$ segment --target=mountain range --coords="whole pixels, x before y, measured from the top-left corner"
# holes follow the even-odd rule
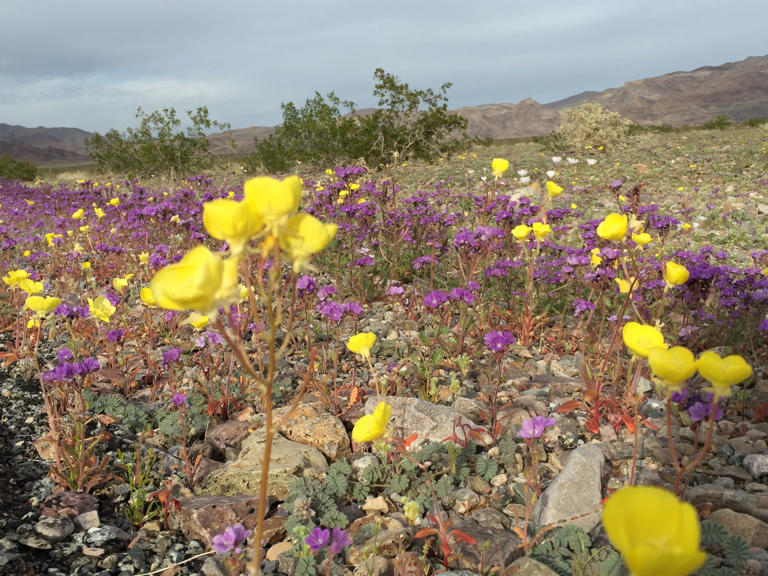
[[[469,120],[468,133],[472,136],[496,139],[525,137],[548,134],[559,126],[561,110],[589,102],[595,102],[639,124],[680,126],[701,124],[721,114],[737,122],[755,118],[768,119],[768,56],[754,56],[738,62],[703,67],[690,71],[674,72],[655,77],[627,82],[622,87],[580,93],[559,101],[541,104],[530,98],[514,103],[487,104],[460,108],[453,110]],[[90,133],[76,128],[29,128],[0,123],[0,154],[44,166],[87,164],[90,160],[83,145]],[[221,154],[231,152],[230,141],[235,143],[238,154],[248,154],[253,148],[254,138],[264,138],[273,132],[273,127],[256,126],[209,135],[212,150]]]

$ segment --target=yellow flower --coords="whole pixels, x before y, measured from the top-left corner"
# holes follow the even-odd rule
[[[491,165],[492,171],[495,177],[498,178],[502,176],[504,172],[508,171],[509,165],[509,161],[505,159],[501,158],[494,158]]]
[[[665,263],[664,274],[665,279],[668,286],[682,285],[688,280],[690,273],[684,265],[680,265],[671,260]]]
[[[254,210],[268,227],[273,235],[278,235],[278,227],[286,222],[298,209],[302,195],[302,180],[297,176],[291,176],[281,181],[270,177],[259,177],[248,180],[244,183],[245,201],[250,209]]]
[[[59,238],[63,238],[62,234],[53,233],[51,232],[52,233],[47,233],[45,234],[45,238],[47,245],[52,247],[55,246],[53,240]]]
[[[679,391],[682,387],[682,383],[694,375],[697,369],[697,363],[692,352],[688,348],[677,346],[667,349],[662,346],[650,348],[648,355],[648,361],[652,371],[658,378],[659,383],[671,391]]]
[[[149,257],[149,253],[147,252],[141,252],[139,255],[139,262],[140,264],[144,264],[148,263]]]
[[[600,248],[593,248],[590,252],[591,254],[590,259],[592,267],[596,267],[600,265],[603,260],[600,256]]]
[[[140,291],[140,298],[145,305],[151,308],[157,306],[157,302],[152,293],[152,290],[148,287],[142,287]]]
[[[10,286],[18,286],[21,280],[29,278],[29,273],[21,268],[16,270],[10,271],[2,278],[4,283]]]
[[[689,223],[682,223],[681,225],[681,229],[683,230],[687,230],[691,228],[693,226]]]
[[[624,294],[628,294],[633,278],[628,281],[617,277],[613,279],[617,284],[619,289],[619,293]]]
[[[33,200],[25,199],[25,202],[30,206],[35,204],[35,202]]]
[[[376,342],[376,335],[371,332],[366,332],[364,333],[359,333],[349,338],[346,344],[347,348],[355,354],[359,354],[365,358],[370,358],[370,350]]]
[[[307,267],[311,256],[318,253],[324,249],[334,237],[338,229],[337,224],[327,224],[306,213],[300,213],[292,216],[288,221],[280,238],[280,244],[292,261],[294,270],[298,272]]]
[[[79,227],[79,231],[83,233],[87,233],[89,231],[90,227],[89,225],[84,225]]]
[[[130,278],[131,278],[135,275],[130,273],[123,277],[118,277],[114,278],[112,283],[115,290],[121,292],[128,286]]]
[[[537,240],[544,240],[552,231],[550,226],[546,224],[539,222],[533,222],[532,229],[534,234]]]
[[[706,553],[700,550],[700,527],[696,511],[691,504],[679,501],[672,493],[661,488],[650,486],[629,486],[617,491],[606,500],[603,510],[603,525],[612,544],[618,549],[633,576],[685,576],[694,572],[703,565],[707,557]]]
[[[88,261],[86,261],[81,264],[81,269],[86,270],[91,268],[91,263]]]
[[[367,442],[380,438],[384,434],[391,415],[391,406],[384,402],[379,402],[374,410],[373,414],[368,414],[361,417],[356,423],[352,431],[352,440],[358,443]]]
[[[98,219],[102,218],[106,215],[104,211],[100,208],[98,207],[94,207],[94,212]]]
[[[727,397],[731,395],[731,387],[749,378],[752,374],[752,369],[742,356],[732,355],[722,358],[715,351],[705,351],[700,355],[697,363],[699,372],[703,378],[709,382],[712,386],[706,389],[719,397]]]
[[[34,281],[28,278],[24,278],[19,281],[19,288],[25,292],[29,294],[37,294],[43,291],[43,283]]]
[[[38,317],[44,317],[49,313],[53,312],[61,303],[61,299],[59,298],[49,296],[45,297],[37,296],[29,296],[25,301],[25,308],[34,311]]]
[[[196,331],[200,331],[208,325],[209,321],[209,317],[205,315],[202,315],[196,312],[192,312],[184,321],[183,323],[192,325]]]
[[[118,206],[120,203],[120,199],[117,197],[115,197],[108,201],[108,204],[114,206]]]
[[[666,347],[663,336],[655,327],[634,322],[627,322],[624,326],[622,332],[623,341],[628,348],[638,357],[647,358],[651,348],[656,347]]]
[[[553,197],[561,194],[564,189],[552,181],[547,181],[545,185],[549,196]]]
[[[74,219],[78,220],[83,218],[84,216],[84,210],[82,207],[72,214],[72,219]]]
[[[533,229],[525,224],[521,224],[514,227],[511,231],[512,235],[517,239],[515,240],[522,241],[529,237]]]
[[[89,310],[91,314],[104,322],[109,323],[111,316],[115,313],[116,309],[105,296],[99,296],[94,300],[90,298],[87,298]]]
[[[189,251],[179,262],[166,266],[157,272],[150,284],[152,293],[159,307],[174,310],[195,310],[205,313],[213,311],[217,308],[216,294],[222,285],[224,262],[219,255],[213,253],[204,246],[198,246]]]
[[[640,233],[634,233],[634,231],[631,235],[632,240],[634,241],[637,246],[642,247],[649,243],[653,240],[652,236],[648,233],[644,232]]]
[[[623,239],[626,235],[628,227],[628,219],[626,214],[611,213],[598,226],[596,231],[598,236],[610,241],[618,241]]]
[[[210,235],[214,238],[227,241],[234,256],[239,255],[251,237],[257,234],[263,227],[263,222],[259,214],[249,208],[246,203],[228,199],[221,198],[203,204],[203,224]]]

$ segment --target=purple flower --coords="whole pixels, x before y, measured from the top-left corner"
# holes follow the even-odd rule
[[[67,348],[63,348],[57,351],[57,358],[59,362],[65,362],[72,361],[74,357],[71,351]]]
[[[183,407],[187,407],[188,405],[186,394],[177,392],[173,394],[172,398],[172,402],[175,406],[180,408]]]
[[[398,285],[389,285],[385,291],[385,294],[389,296],[398,296],[404,294],[405,291],[403,287]]]
[[[342,319],[345,309],[343,305],[329,300],[330,301],[325,301],[318,305],[317,308],[321,315],[331,321],[338,322]]]
[[[327,529],[323,529],[319,527],[315,527],[309,535],[305,538],[305,542],[310,548],[313,553],[315,553],[319,551],[327,545],[330,539],[331,532]]]
[[[174,362],[178,361],[181,355],[181,349],[174,347],[175,348],[170,348],[164,351],[162,355],[162,364],[164,367]]]
[[[100,365],[98,359],[87,357],[89,358],[85,358],[80,362],[81,370],[83,374],[100,370]]]
[[[555,426],[556,422],[555,418],[549,418],[540,415],[533,418],[530,418],[523,421],[521,429],[518,431],[517,436],[521,438],[540,438],[547,427]]]
[[[106,339],[110,342],[116,343],[121,341],[124,337],[125,332],[121,329],[114,329],[106,333]]]
[[[424,305],[432,309],[436,308],[448,301],[448,296],[445,292],[434,290],[427,294],[424,298]]]
[[[300,296],[302,296],[305,294],[313,294],[317,288],[315,279],[310,276],[304,275],[297,279],[296,286]]]
[[[352,543],[346,530],[341,529],[334,527],[332,531],[332,541],[330,545],[330,551],[332,555],[339,554],[344,548]]]
[[[618,179],[615,179],[611,184],[611,188],[615,190],[621,187],[623,183],[622,180]]]
[[[243,552],[241,546],[252,532],[251,530],[247,530],[239,523],[233,526],[227,526],[223,533],[215,535],[212,540],[212,547],[214,551],[220,554],[225,554],[233,550],[236,556]]]
[[[587,300],[578,298],[573,301],[574,312],[574,316],[578,316],[589,310],[595,310],[595,304]]]
[[[492,331],[485,334],[484,340],[485,345],[489,351],[496,352],[502,352],[506,347],[515,343],[517,338],[509,331]]]
[[[687,409],[692,422],[699,422],[703,420],[707,417],[709,411],[706,405],[701,402],[697,402]]]
[[[331,295],[336,294],[336,288],[331,285],[321,287],[318,291],[318,298],[322,301],[326,299]]]

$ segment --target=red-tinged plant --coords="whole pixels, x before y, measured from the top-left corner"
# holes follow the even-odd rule
[[[438,546],[442,557],[442,563],[446,569],[450,569],[450,563],[457,557],[458,552],[454,551],[453,547],[457,541],[464,542],[471,545],[477,545],[476,540],[468,534],[456,528],[452,528],[452,522],[448,516],[438,507],[436,514],[427,514],[426,517],[437,526],[422,528],[414,534],[414,539],[427,539],[437,535]]]
[[[164,527],[168,530],[168,514],[171,509],[179,510],[181,506],[179,500],[173,497],[173,479],[167,479],[165,488],[152,492],[147,495],[147,501],[150,502],[155,499],[162,504],[163,508]]]

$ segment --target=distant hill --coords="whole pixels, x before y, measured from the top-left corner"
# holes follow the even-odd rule
[[[530,98],[514,103],[489,104],[459,108],[455,111],[469,120],[468,133],[473,136],[496,139],[525,137],[548,134],[559,126],[559,111],[588,102],[596,102],[639,124],[680,126],[701,124],[721,114],[737,122],[755,118],[768,118],[768,56],[755,56],[738,62],[700,68],[686,72],[674,72],[660,76],[627,82],[623,86],[598,92],[588,91],[555,102],[541,104]],[[0,154],[42,165],[70,165],[90,162],[83,143],[90,133],[74,128],[28,128],[0,123]],[[248,154],[253,150],[254,138],[265,138],[274,131],[274,127],[254,126],[248,128],[233,130],[209,136],[212,150],[217,154],[232,154],[231,141],[236,144],[235,154]]]

